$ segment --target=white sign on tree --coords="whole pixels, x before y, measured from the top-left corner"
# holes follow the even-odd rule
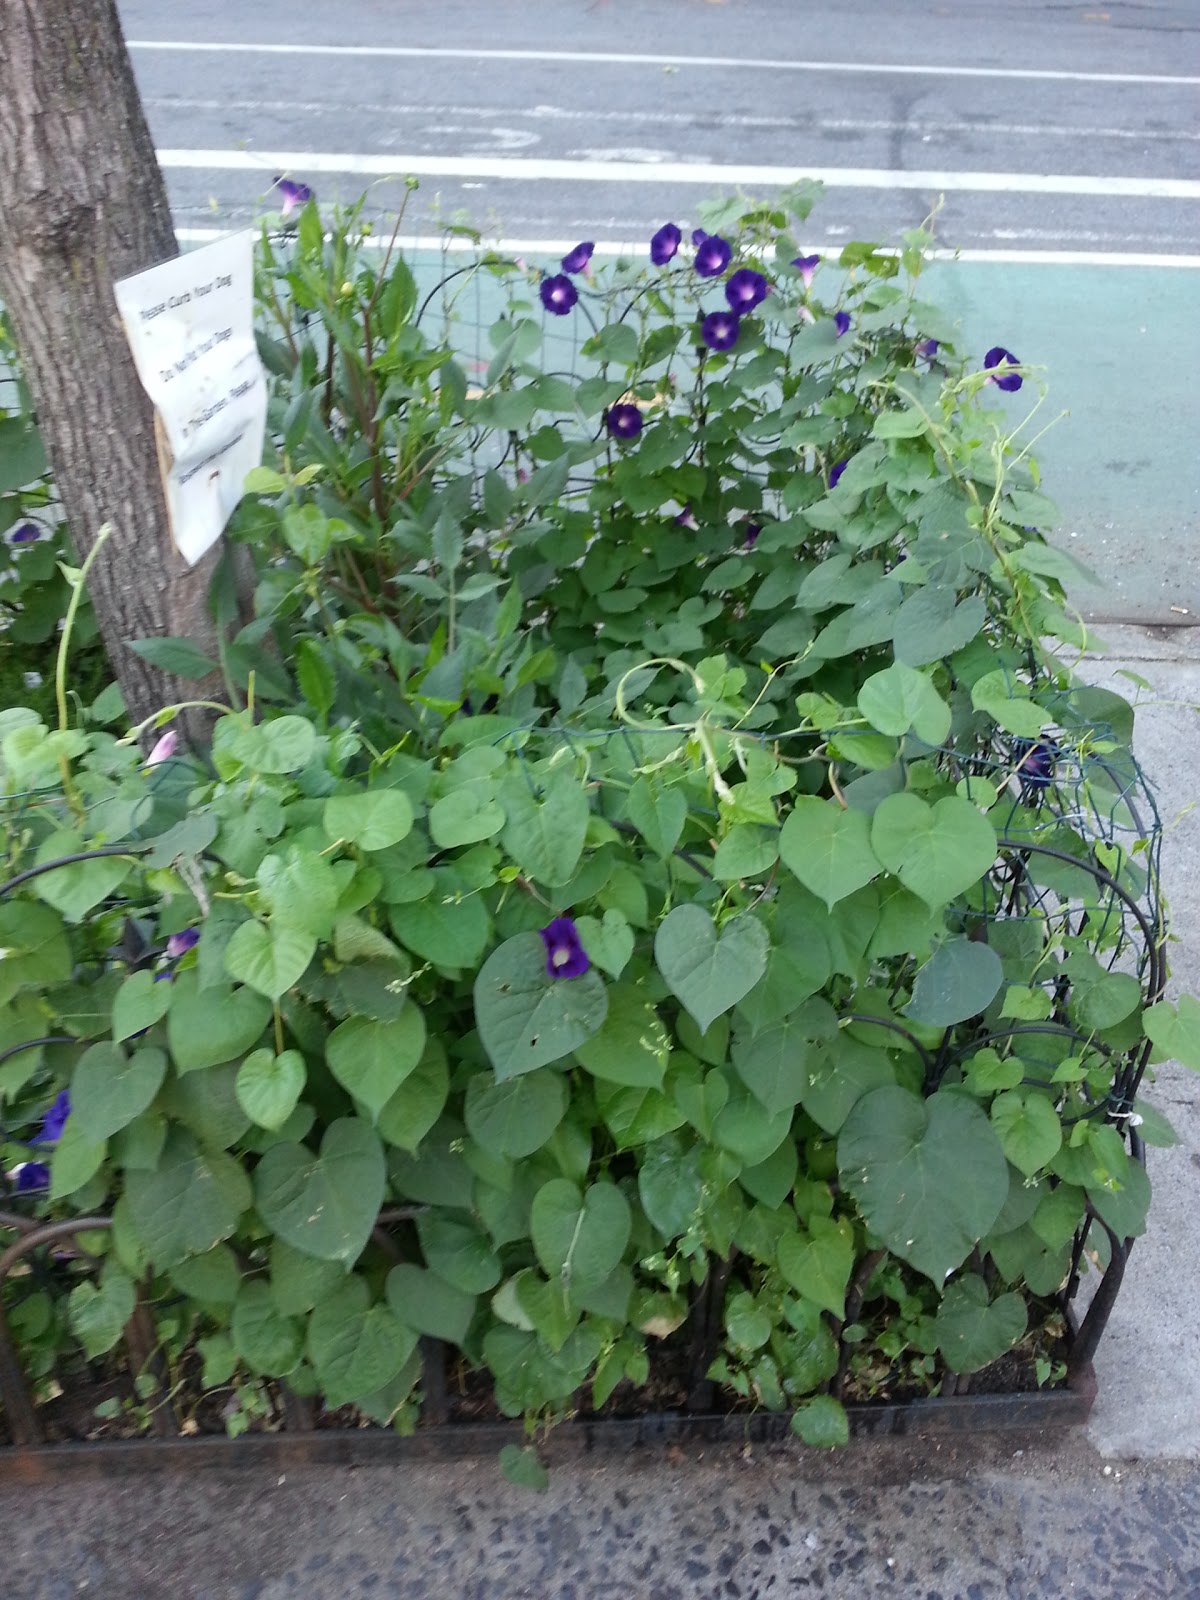
[[[242,495],[246,475],[261,463],[267,402],[266,387],[253,333],[253,233],[231,235],[116,283],[114,292],[138,373],[155,409],[156,435],[173,542],[186,561],[193,566],[218,539]]]

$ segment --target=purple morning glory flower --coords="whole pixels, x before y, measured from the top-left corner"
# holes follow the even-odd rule
[[[822,258],[818,253],[805,257],[795,258],[791,263],[800,273],[806,292],[810,289],[815,271]]]
[[[606,422],[609,433],[620,439],[634,439],[642,430],[644,422],[640,409],[634,404],[616,404],[608,408]]]
[[[1054,774],[1054,750],[1048,743],[1029,740],[1013,740],[1012,753],[1016,761],[1016,773],[1024,788],[1032,791],[1043,790],[1049,786]]]
[[[181,957],[197,945],[200,938],[200,931],[195,928],[188,928],[172,935],[167,939],[166,952],[168,957],[173,960]]]
[[[697,248],[694,263],[696,272],[703,277],[712,277],[721,274],[728,266],[732,256],[732,246],[725,240],[717,236],[705,236]]]
[[[1015,366],[1019,364],[1017,358],[1003,347],[997,346],[990,349],[984,357],[984,369],[993,369],[1005,363]],[[1015,392],[1021,388],[1024,379],[1019,373],[1009,373],[1000,377],[993,376],[987,380],[1006,392]]]
[[[851,319],[849,313],[842,311],[837,311],[834,318],[838,338],[842,337],[849,329],[851,324]]]
[[[709,236],[705,230],[697,228],[692,232],[691,239],[692,247],[697,247],[703,243]]]
[[[281,201],[282,216],[286,219],[295,210],[300,208],[313,198],[310,186],[290,180],[284,176],[277,176],[273,186]]]
[[[71,1111],[69,1092],[62,1089],[45,1112],[41,1132],[31,1143],[37,1145],[58,1142]]]
[[[29,1193],[49,1188],[50,1170],[46,1164],[39,1162],[25,1162],[15,1169],[16,1193]]]
[[[563,272],[569,274],[586,273],[594,250],[594,242],[587,241],[579,244],[562,258],[561,264]]]
[[[544,277],[540,285],[540,298],[545,309],[555,315],[566,315],[578,301],[578,293],[570,278],[564,274]]]
[[[725,288],[726,297],[732,309],[740,315],[751,311],[765,299],[768,291],[768,283],[763,275],[749,268],[741,268],[734,272],[726,283]]]
[[[38,542],[41,536],[38,527],[30,522],[19,525],[9,536],[9,544],[14,545],[24,545]]]
[[[736,344],[739,331],[739,318],[736,312],[719,310],[709,313],[701,322],[701,336],[705,344],[714,351],[721,352],[729,350]]]
[[[753,549],[761,532],[761,525],[749,521],[744,524],[743,548],[747,550]]]
[[[843,461],[836,464],[831,470],[829,476],[829,487],[831,490],[836,487],[847,465],[847,461]]]
[[[561,917],[553,919],[540,933],[547,955],[547,974],[553,978],[578,978],[589,970],[590,962],[579,936],[575,923],[570,917]]]
[[[689,502],[674,519],[676,525],[692,531],[698,528],[698,524]]]
[[[650,243],[650,253],[653,264],[660,266],[666,265],[678,252],[682,239],[681,229],[673,223],[667,223],[652,236]]]
[[[939,348],[939,341],[931,338],[920,342],[915,346],[914,354],[923,357],[928,360],[932,361],[936,355]]]

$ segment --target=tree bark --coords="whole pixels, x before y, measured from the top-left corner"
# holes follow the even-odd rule
[[[126,645],[131,638],[186,635],[215,657],[215,630],[206,599],[219,547],[189,569],[172,544],[156,452],[152,408],[140,383],[116,309],[113,282],[178,254],[167,198],[122,33],[115,0],[0,0],[0,294],[10,318],[77,556],[82,560],[105,521],[114,531],[89,576],[89,590],[103,640],[133,723],[178,700],[211,696],[217,684],[176,679],[146,663]],[[194,741],[203,725],[194,718],[187,729]]]

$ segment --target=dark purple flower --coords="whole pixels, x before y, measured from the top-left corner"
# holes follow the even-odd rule
[[[705,344],[714,351],[719,352],[730,350],[736,343],[739,331],[739,318],[735,311],[716,310],[704,317],[701,324],[701,336]]]
[[[709,236],[705,230],[697,228],[692,232],[691,239],[692,247],[697,247],[703,243]]]
[[[766,297],[768,290],[768,283],[763,275],[749,268],[741,268],[734,272],[725,284],[726,297],[732,309],[739,314],[744,314],[756,308]]]
[[[846,312],[842,311],[835,312],[834,320],[837,331],[837,337],[841,337],[849,330],[851,323],[850,315]]]
[[[50,1183],[50,1169],[46,1164],[39,1162],[25,1162],[15,1169],[16,1189],[17,1193],[27,1193],[47,1189]]]
[[[1003,347],[995,346],[988,351],[984,359],[984,367],[989,370],[999,367],[1003,364],[1018,365],[1018,358]],[[1003,391],[1014,392],[1021,388],[1024,378],[1018,373],[1009,373],[1000,377],[993,376],[987,379]]]
[[[939,341],[931,338],[920,342],[915,346],[914,354],[923,357],[928,360],[932,361],[936,355],[939,348]]]
[[[616,404],[608,408],[606,422],[609,433],[619,438],[628,439],[635,438],[642,430],[644,423],[640,409],[634,404]]]
[[[41,1132],[31,1143],[35,1145],[54,1143],[60,1139],[71,1110],[69,1092],[62,1089],[45,1113]]]
[[[547,974],[553,978],[577,978],[589,971],[590,963],[581,941],[574,921],[568,917],[560,917],[552,920],[540,933],[547,955]]]
[[[540,285],[540,298],[545,309],[555,315],[567,315],[577,302],[578,298],[577,290],[567,275],[560,274],[552,276],[544,277]]]
[[[810,290],[816,267],[822,259],[818,253],[805,257],[795,258],[790,264],[799,271],[806,291]]]
[[[594,250],[594,242],[587,241],[579,244],[562,258],[561,264],[563,272],[569,274],[586,273]]]
[[[743,548],[747,550],[753,549],[761,532],[761,525],[748,521],[744,525]]]
[[[699,527],[689,502],[674,519],[676,525],[692,531]]]
[[[831,490],[836,487],[847,465],[847,461],[841,461],[834,466],[830,471],[829,478],[829,487]]]
[[[291,180],[283,176],[277,176],[273,186],[281,201],[282,214],[285,219],[295,210],[303,206],[312,199],[312,192],[309,186]]]
[[[703,277],[712,277],[723,273],[728,266],[732,256],[732,246],[725,240],[717,236],[705,236],[697,247],[694,263],[696,272]]]
[[[682,239],[681,229],[673,223],[667,223],[652,236],[650,243],[650,252],[653,265],[665,266],[678,252]]]
[[[18,526],[9,536],[9,544],[14,545],[24,545],[38,542],[41,536],[40,531],[36,525],[29,521]]]
[[[167,956],[171,959],[178,959],[196,946],[200,938],[200,931],[195,928],[188,928],[168,937],[166,948]]]
[[[1012,754],[1016,763],[1016,773],[1024,789],[1031,791],[1045,790],[1054,777],[1054,748],[1046,742],[1018,739],[1012,742]]]

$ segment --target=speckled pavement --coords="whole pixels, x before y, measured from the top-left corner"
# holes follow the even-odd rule
[[[849,1600],[885,1595],[901,1600],[1133,1600],[1200,1596],[1200,1464],[1109,1464],[1077,1438],[1052,1443],[993,1436],[963,1445],[917,1440],[870,1442],[838,1454],[721,1451],[699,1458],[655,1452],[588,1465],[570,1461],[552,1470],[550,1490],[540,1495],[505,1484],[492,1461],[399,1467],[305,1468],[278,1478],[258,1470],[75,1477],[35,1490],[0,1485],[0,1594],[11,1600],[386,1600],[776,1600],[804,1596]]]

